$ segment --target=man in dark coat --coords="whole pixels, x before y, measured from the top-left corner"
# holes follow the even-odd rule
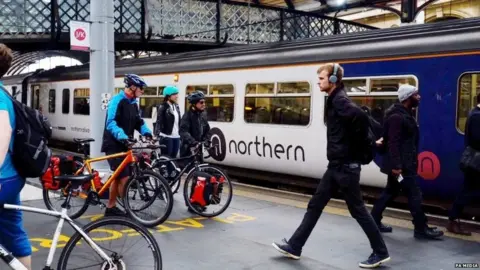
[[[421,207],[422,201],[422,196],[420,188],[416,181],[418,161],[417,161],[419,142],[419,131],[417,123],[412,112],[419,104],[420,100],[420,96],[416,87],[404,84],[400,86],[398,92],[399,103],[393,104],[385,113],[385,119],[383,133],[383,147],[386,149],[380,171],[388,175],[386,187],[380,198],[376,202],[371,213],[381,232],[392,232],[392,228],[381,223],[382,213],[385,209],[388,203],[394,200],[399,194],[402,189],[408,196],[410,211],[413,217],[414,228],[414,237],[431,239],[443,236],[443,232],[427,226],[427,219]]]

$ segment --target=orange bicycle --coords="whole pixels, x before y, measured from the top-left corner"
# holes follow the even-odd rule
[[[173,206],[173,193],[166,179],[149,168],[144,161],[149,155],[143,152],[134,153],[134,150],[147,149],[155,150],[166,146],[150,144],[140,147],[132,147],[138,141],[134,139],[128,141],[128,151],[96,158],[90,158],[87,147],[94,139],[89,138],[85,139],[73,139],[78,144],[84,155],[83,159],[78,157],[65,157],[61,155],[52,157],[51,166],[40,179],[43,185],[43,197],[46,207],[50,210],[57,210],[50,195],[60,195],[59,202],[65,199],[70,182],[64,182],[56,181],[54,176],[63,175],[76,175],[89,174],[94,175],[93,179],[74,190],[71,199],[71,205],[67,212],[70,219],[76,219],[84,213],[90,205],[99,205],[103,210],[106,206],[100,199],[108,199],[110,186],[125,167],[131,166],[131,174],[125,185],[120,203],[125,209],[129,216],[144,226],[153,227],[162,223],[170,216]],[[102,177],[107,180],[103,182],[98,171],[92,169],[91,163],[98,162],[114,158],[120,158],[124,158],[119,167],[109,176]],[[151,210],[150,214],[140,214],[145,210]],[[161,204],[159,208],[154,203],[157,199]],[[153,220],[147,220],[146,217],[153,217]],[[137,202],[141,206],[134,207]],[[165,210],[159,212],[160,207]],[[79,207],[76,211],[72,209]],[[78,206],[76,204],[78,198]]]

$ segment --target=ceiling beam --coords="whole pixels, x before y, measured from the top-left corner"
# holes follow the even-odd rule
[[[311,12],[317,14],[325,14],[340,11],[344,11],[355,8],[375,8],[387,10],[396,14],[401,17],[400,11],[386,5],[388,3],[393,1],[390,0],[368,0],[364,1],[346,4],[339,6],[327,6],[316,10],[312,10]]]

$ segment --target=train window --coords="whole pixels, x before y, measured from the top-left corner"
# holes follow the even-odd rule
[[[246,94],[250,95],[251,94],[274,94],[274,88],[275,84],[273,83],[260,83],[256,84],[247,84],[246,87]]]
[[[17,87],[16,86],[12,86],[12,95],[16,100],[16,93]]]
[[[414,86],[418,86],[416,80],[412,77],[403,77],[401,78],[380,78],[370,79],[370,91],[373,92],[397,92],[400,84],[409,84]]]
[[[278,90],[277,93],[282,94],[288,94],[305,93],[309,93],[310,91],[310,86],[308,82],[293,82],[289,83],[278,83],[277,86]]]
[[[152,87],[146,87],[144,93],[140,99],[139,102],[140,114],[142,118],[152,118],[153,108],[159,105],[160,104],[164,102],[163,96],[161,96],[162,91],[163,93],[164,86],[159,87],[155,86],[150,86]],[[158,91],[158,88],[161,88],[161,91]]]
[[[55,89],[50,89],[49,92],[48,109],[49,113],[55,113],[55,100],[56,102],[55,96],[56,92]]]
[[[457,117],[456,122],[457,128],[461,133],[465,133],[465,126],[467,118],[469,113],[477,104],[476,97],[480,92],[480,73],[468,73],[462,75],[459,80],[458,98],[457,111]]]
[[[398,96],[350,96],[351,100],[359,106],[367,106],[370,110],[370,112],[373,118],[383,125],[384,116],[385,112],[390,106],[398,101]]]
[[[157,87],[147,87],[143,89],[145,90],[144,91],[143,95],[151,95],[156,96],[157,94]]]
[[[297,125],[306,126],[310,121],[310,109],[311,99],[310,95],[311,89],[309,82],[283,82],[277,84],[276,89],[274,83],[250,84],[246,84],[246,92],[244,112],[244,118],[247,123],[279,124],[282,125]]]
[[[208,121],[221,122],[232,122],[234,113],[234,86],[230,84],[220,84],[216,85],[191,85],[187,86],[186,91],[187,96],[194,91],[200,91],[205,94],[206,108],[206,113]],[[185,108],[190,108],[187,97],[185,100]]]
[[[73,107],[73,112],[74,114],[85,115],[89,115],[89,107],[90,89],[88,88],[76,88],[78,89],[74,89]]]
[[[346,91],[350,93],[365,93],[367,89],[367,80],[365,79],[344,79],[343,81]]]
[[[62,113],[65,114],[69,114],[69,100],[70,90],[68,89],[63,89],[62,96]]]

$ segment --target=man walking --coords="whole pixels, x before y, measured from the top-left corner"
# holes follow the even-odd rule
[[[400,85],[398,92],[398,96],[400,103],[393,104],[385,113],[385,117],[383,143],[385,151],[381,168],[382,172],[388,175],[386,188],[379,199],[375,203],[371,213],[381,232],[391,232],[392,228],[381,223],[382,213],[385,209],[388,203],[397,197],[401,189],[407,194],[411,213],[413,217],[414,228],[414,237],[431,239],[441,237],[443,233],[427,226],[427,219],[421,207],[422,199],[422,195],[419,187],[416,181],[418,161],[417,163],[419,135],[419,131],[417,123],[415,119],[412,115],[413,108],[418,107],[420,100],[420,96],[416,87],[409,85]]]
[[[363,202],[360,189],[361,153],[359,147],[367,135],[369,123],[368,116],[350,100],[346,93],[342,80],[344,72],[342,67],[337,64],[327,64],[320,67],[317,72],[319,80],[319,89],[328,94],[326,109],[324,113],[324,121],[327,127],[327,157],[329,161],[328,168],[309,203],[307,210],[302,222],[289,241],[284,240],[282,244],[272,243],[276,249],[287,256],[299,260],[303,247],[331,197],[332,189],[340,189],[345,196],[349,211],[365,232],[370,242],[373,252],[368,259],[358,264],[364,268],[372,268],[377,267],[381,264],[390,260],[387,249],[380,232],[373,219],[367,210]]]

